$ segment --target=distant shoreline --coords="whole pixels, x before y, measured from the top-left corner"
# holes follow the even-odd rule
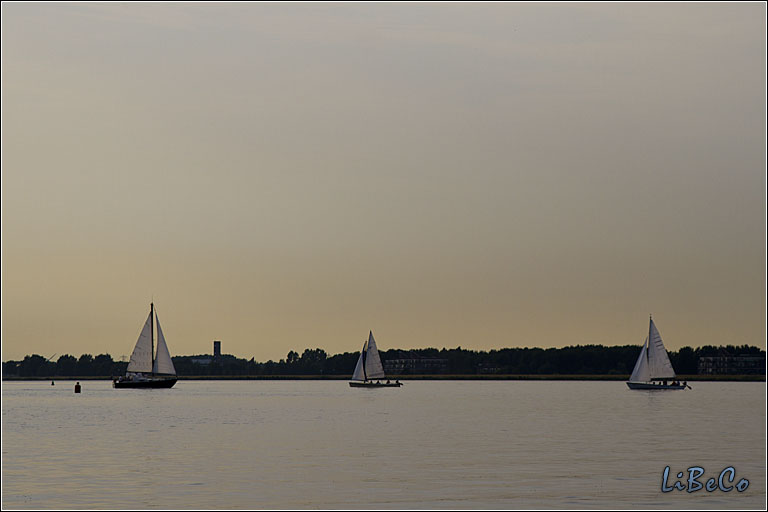
[[[492,381],[517,380],[533,381],[537,380],[544,381],[627,381],[630,375],[484,375],[441,375],[391,375],[388,380],[469,380]],[[350,376],[344,375],[247,375],[236,376],[215,375],[203,375],[199,376],[179,376],[177,380],[341,380],[349,380]],[[722,381],[745,382],[766,382],[766,375],[747,374],[749,375],[678,375],[675,380],[686,381]],[[99,376],[79,376],[17,377],[4,377],[2,381],[62,381],[111,380],[111,377]]]

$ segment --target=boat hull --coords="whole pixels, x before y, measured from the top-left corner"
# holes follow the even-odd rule
[[[403,384],[399,382],[391,383],[382,383],[366,382],[350,381],[348,385],[351,387],[370,388],[393,387],[399,387]]]
[[[113,381],[113,387],[116,388],[150,389],[167,388],[173,387],[178,380],[175,378],[170,378],[166,379],[136,380],[123,380],[117,379]]]
[[[675,385],[665,385],[662,383],[649,383],[635,382],[627,381],[626,383],[629,388],[635,390],[682,390],[688,386],[683,384]]]

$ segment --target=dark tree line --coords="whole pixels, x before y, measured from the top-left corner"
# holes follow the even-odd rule
[[[101,354],[94,357],[90,354],[83,354],[79,358],[66,354],[59,357],[55,362],[36,354],[26,357],[21,361],[8,361],[2,363],[2,376],[39,377],[66,376],[115,376],[124,374],[128,363],[114,361],[109,354]]]
[[[632,345],[607,347],[598,345],[543,349],[539,348],[509,348],[486,351],[465,350],[460,347],[453,349],[437,349],[433,348],[406,350],[394,349],[380,352],[383,363],[396,360],[438,361],[438,365],[429,370],[405,370],[402,374],[438,373],[445,374],[551,374],[574,375],[623,375],[631,373],[639,352],[639,347]],[[322,348],[306,349],[300,354],[292,350],[280,361],[258,362],[228,355],[213,358],[208,355],[172,357],[179,376],[212,376],[219,375],[242,376],[295,375],[351,375],[360,352],[349,352],[329,356]],[[22,361],[7,361],[2,363],[2,377],[26,377],[84,376],[107,377],[125,374],[127,362],[114,361],[108,354],[74,356],[66,354],[53,361],[38,355],[26,356]],[[752,355],[765,356],[765,351],[757,347],[728,345],[724,347],[706,346],[698,348],[684,347],[675,352],[669,352],[670,360],[677,373],[683,375],[697,374],[699,357],[729,355]]]

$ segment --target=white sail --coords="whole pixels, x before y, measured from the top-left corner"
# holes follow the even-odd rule
[[[648,351],[647,353],[648,338],[646,338],[641,351],[629,380],[632,382],[646,382],[650,380],[650,367],[648,363]]]
[[[367,342],[366,340],[363,345],[361,352],[351,379],[352,380],[356,380],[361,381],[365,380],[364,368],[364,364]]]
[[[366,351],[365,349],[366,356],[364,360],[365,372],[367,379],[380,379],[385,377],[385,375],[377,348],[371,330],[369,337]]]
[[[176,373],[171,357],[169,353],[165,339],[160,325],[159,318],[156,316],[158,339],[157,348],[157,352],[152,372],[158,374],[164,374],[175,375]]]
[[[152,353],[151,328],[152,314],[151,311],[137,341],[126,370],[128,372],[152,372]]]
[[[675,373],[659,333],[651,318],[649,330],[648,352],[649,370],[651,379],[671,379],[675,378]]]

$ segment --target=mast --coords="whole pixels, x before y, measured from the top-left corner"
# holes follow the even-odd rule
[[[651,331],[652,319],[652,315],[649,315],[649,332],[648,337],[646,343],[646,359],[648,366],[649,370],[652,368],[650,366],[649,355],[650,351]],[[649,381],[653,381],[653,377],[654,376],[650,375],[650,370],[649,373]]]
[[[155,358],[154,351],[154,313],[153,302],[151,302],[151,310],[150,314],[151,320],[150,319],[151,338],[151,355],[152,363],[151,367],[152,367],[151,373],[154,373],[154,362]]]

